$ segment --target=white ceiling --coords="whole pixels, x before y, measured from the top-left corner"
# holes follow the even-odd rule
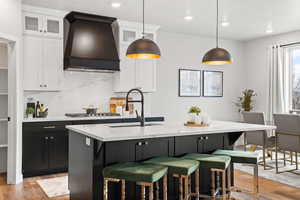
[[[231,26],[221,28],[221,37],[230,39],[241,40],[246,40],[266,36],[265,32],[271,22],[274,34],[278,34],[298,30],[300,29],[300,0],[220,0],[220,15],[227,18]],[[215,24],[216,0],[145,0],[146,8],[146,23],[159,24],[163,30],[174,32],[211,36],[215,35]],[[23,0],[23,3],[32,5],[69,11],[73,10],[120,18],[124,20],[141,21],[141,13],[142,0],[113,0],[121,2],[121,7],[117,9],[111,7],[112,0]],[[189,9],[194,18],[192,21],[187,22],[184,18]]]

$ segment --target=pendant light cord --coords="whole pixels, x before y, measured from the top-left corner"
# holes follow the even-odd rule
[[[143,31],[142,36],[143,40],[145,36],[145,27],[144,29],[145,23],[145,0],[143,0]]]
[[[218,49],[219,45],[219,0],[217,0],[217,14],[216,29],[216,46]]]

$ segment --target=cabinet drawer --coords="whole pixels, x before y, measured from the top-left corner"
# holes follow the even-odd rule
[[[37,132],[42,133],[56,131],[54,132],[66,130],[65,126],[67,125],[71,125],[73,123],[69,122],[32,122],[28,123],[23,123],[23,132],[24,134],[37,133]]]

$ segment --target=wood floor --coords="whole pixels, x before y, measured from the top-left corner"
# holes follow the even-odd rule
[[[36,180],[55,177],[63,176],[64,174],[55,175],[39,177],[24,179],[24,182],[22,184],[14,185],[7,185],[5,179],[6,179],[4,175],[0,175],[0,200],[49,200],[42,190],[36,182]],[[300,200],[300,189],[299,189],[275,182],[266,179],[260,178],[260,191],[262,195],[270,199],[275,200]],[[235,172],[236,176],[236,185],[245,189],[252,189],[252,176],[242,172],[237,171]],[[51,200],[69,200],[69,196],[62,196],[64,197],[51,198]]]

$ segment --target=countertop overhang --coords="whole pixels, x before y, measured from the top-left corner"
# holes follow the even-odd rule
[[[73,132],[79,133],[97,140],[105,142],[114,141],[130,140],[139,139],[146,139],[153,138],[166,137],[183,136],[194,135],[226,133],[255,131],[272,130],[276,129],[276,126],[262,125],[251,124],[234,122],[226,121],[214,121],[207,127],[187,127],[182,124],[158,123],[155,125],[142,127],[138,126],[132,127],[124,127],[126,123],[118,124],[100,124],[78,125],[74,125],[66,126],[66,128]],[[122,125],[123,127],[112,127],[113,126],[117,126]],[[134,123],[130,123],[131,126]],[[137,122],[136,125],[140,125]]]

